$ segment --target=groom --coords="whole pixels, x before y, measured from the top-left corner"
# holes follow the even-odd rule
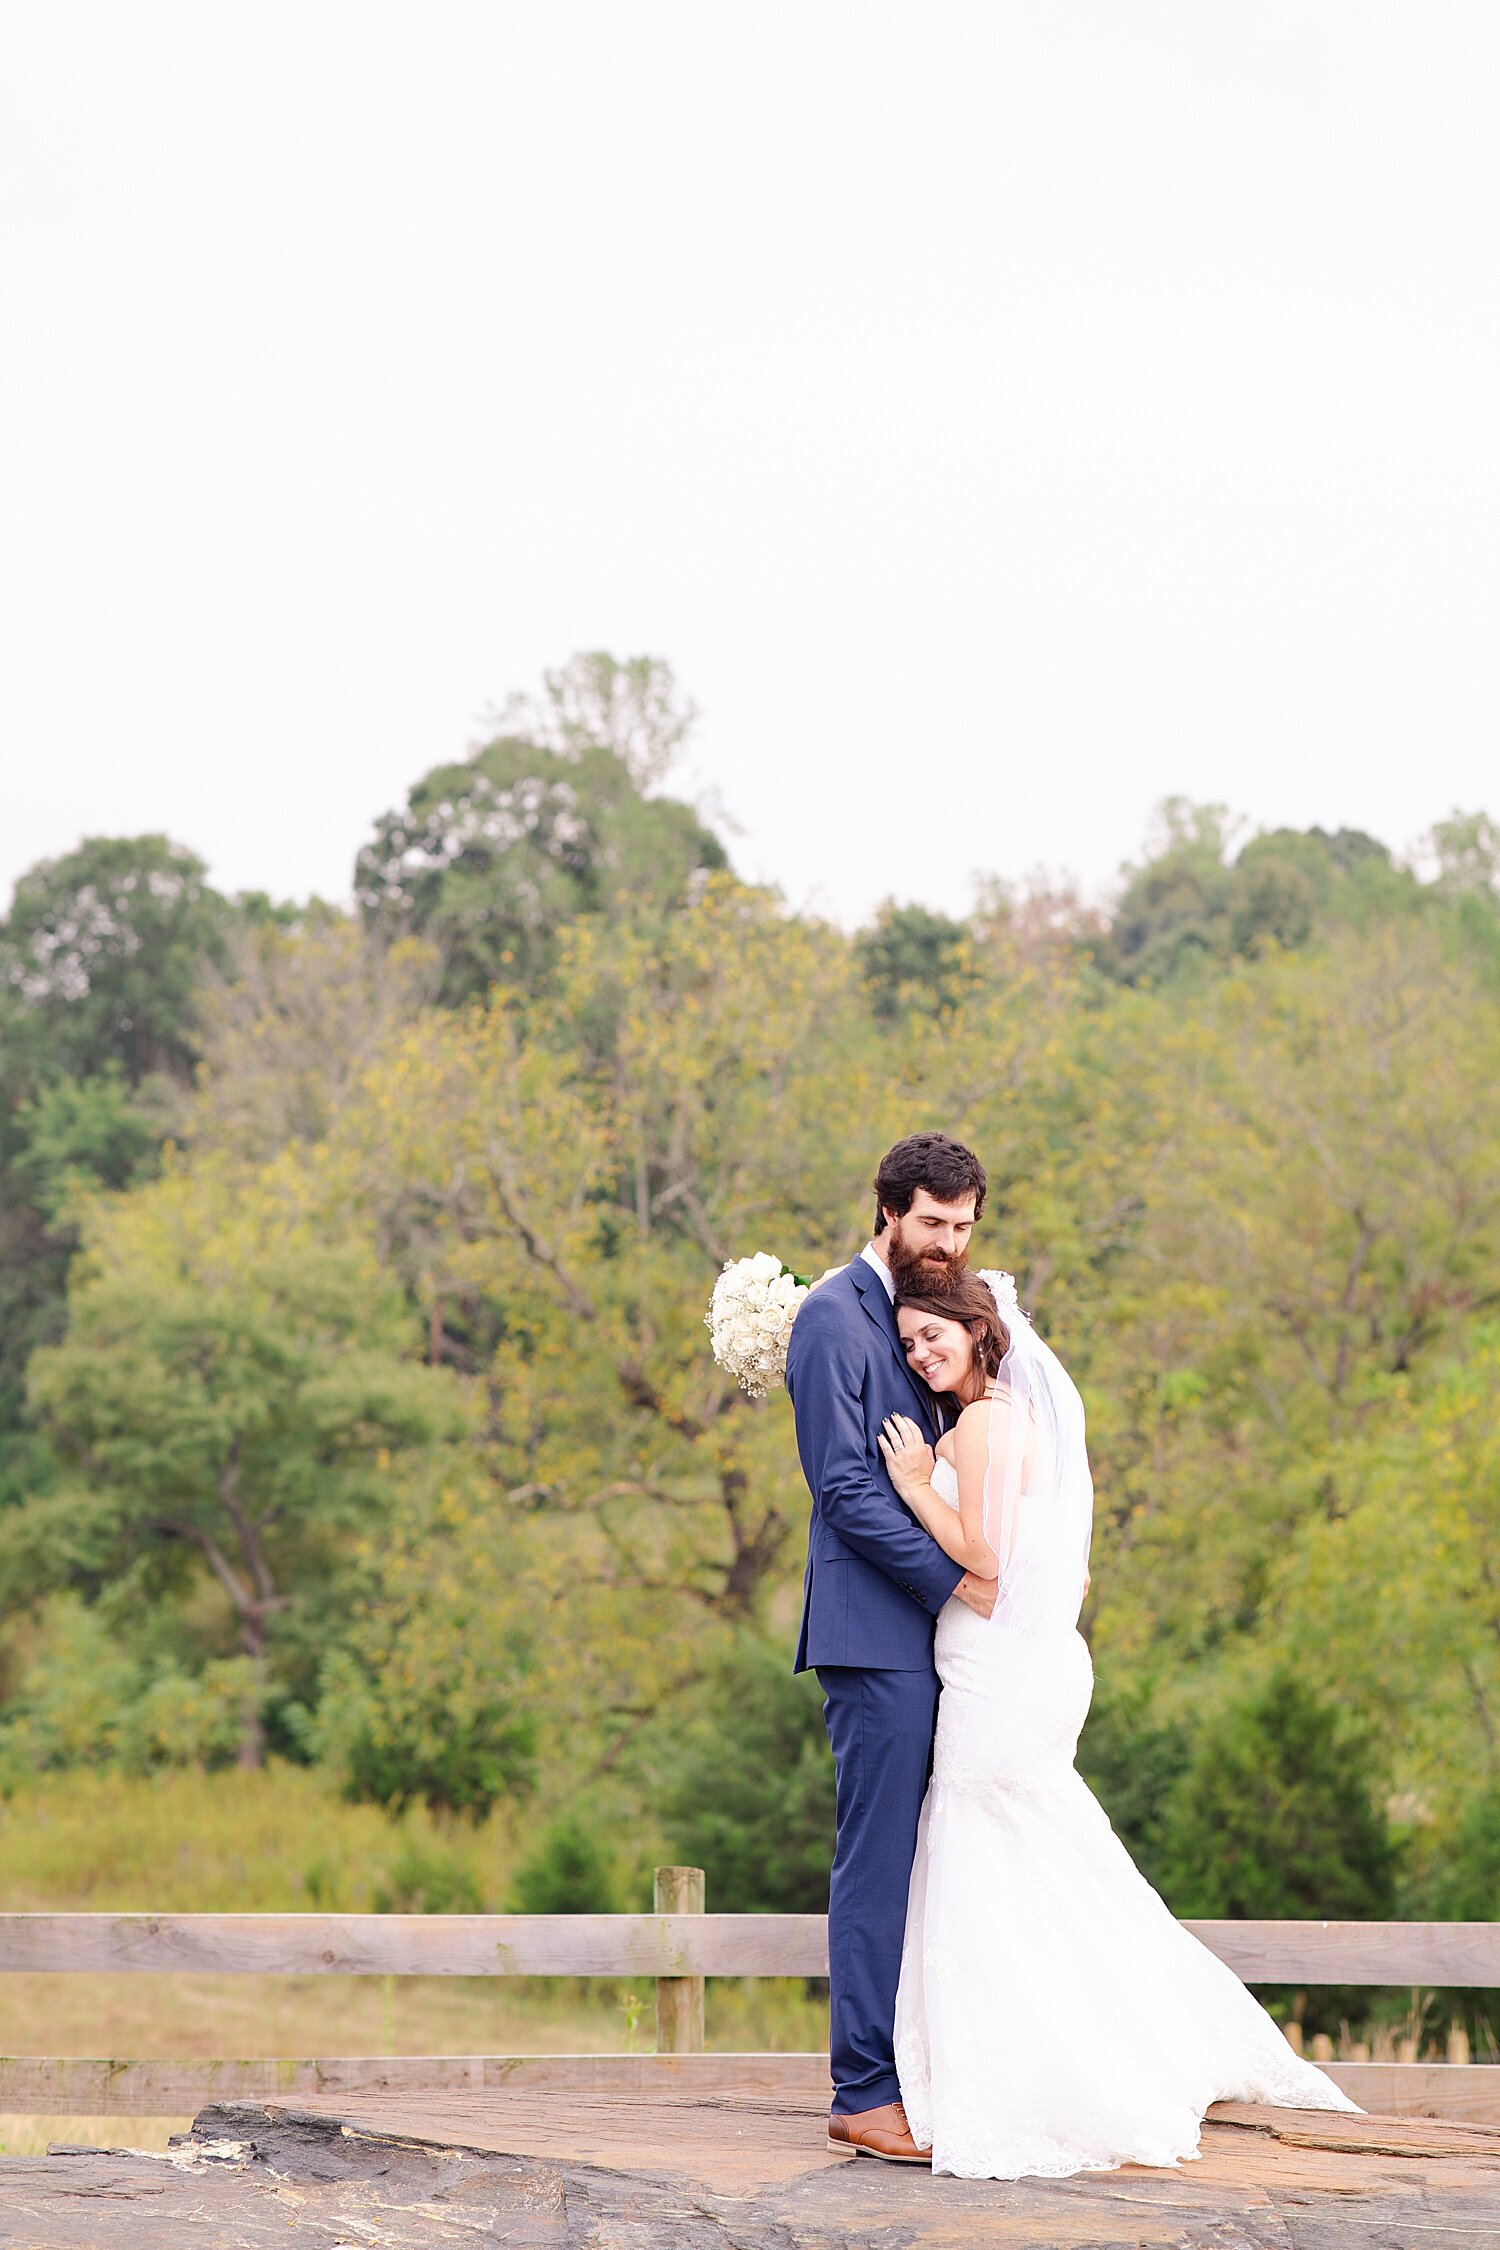
[[[786,1369],[802,1466],[812,1497],[802,1624],[795,1669],[817,1671],[837,1776],[837,1835],[829,1902],[831,2109],[829,2142],[893,2161],[926,2162],[907,2129],[893,2053],[895,2006],[917,1822],[929,1775],[938,1690],[933,1654],[935,1614],[953,1594],[987,1617],[995,1604],[995,1582],[975,1579],[948,1558],[898,1499],[876,1440],[888,1414],[911,1415],[935,1440],[943,1426],[942,1409],[906,1364],[892,1308],[898,1283],[938,1288],[962,1270],[973,1226],[983,1208],[987,1175],[970,1149],[940,1133],[923,1133],[898,1142],[876,1172],[875,1234],[861,1255],[803,1301],[792,1330]]]

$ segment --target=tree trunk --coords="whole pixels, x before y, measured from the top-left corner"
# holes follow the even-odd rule
[[[254,1699],[246,1703],[242,1716],[241,1735],[236,1757],[236,1767],[245,1770],[261,1770],[265,1761],[265,1729],[261,1711],[260,1697],[258,1691]]]
[[[236,1756],[236,1767],[242,1770],[261,1770],[265,1762],[265,1728],[263,1714],[265,1680],[264,1656],[266,1641],[264,1617],[258,1613],[242,1614],[240,1619],[242,1648],[252,1660],[254,1668],[252,1690],[242,1709],[240,1735]]]

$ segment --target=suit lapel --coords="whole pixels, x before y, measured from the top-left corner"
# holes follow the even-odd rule
[[[857,1258],[852,1265],[853,1279],[865,1312],[883,1335],[919,1407],[923,1426],[941,1436],[944,1425],[942,1410],[929,1391],[915,1378],[902,1348],[891,1302],[881,1279],[863,1258]]]

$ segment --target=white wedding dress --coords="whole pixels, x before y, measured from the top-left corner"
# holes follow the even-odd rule
[[[919,1826],[897,2007],[895,2054],[909,2126],[938,2172],[972,2178],[1060,2176],[1132,2163],[1164,2167],[1194,2157],[1206,2108],[1225,2098],[1303,2108],[1356,2109],[1324,2073],[1299,2058],[1238,1978],[1181,1927],[1132,1862],[1072,1761],[1094,1684],[1089,1649],[1075,1628],[1082,1571],[1060,1565],[1050,1510],[1023,1497],[1002,1560],[1001,1589],[1076,1584],[1070,1609],[1042,1600],[1011,1605],[1024,1624],[1008,1627],[1003,1603],[990,1623],[950,1599],[936,1623],[936,1662],[941,1681],[933,1775]],[[957,1507],[957,1474],[940,1459],[932,1486]]]

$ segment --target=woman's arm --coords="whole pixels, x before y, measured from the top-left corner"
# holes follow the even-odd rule
[[[965,1461],[964,1424],[977,1416],[978,1409],[968,1409],[959,1422],[957,1441],[960,1505],[957,1511],[934,1492],[930,1483],[935,1457],[915,1422],[901,1415],[888,1417],[878,1440],[895,1490],[944,1552],[973,1576],[992,1580],[998,1576],[998,1563],[983,1534],[983,1484],[987,1442],[981,1430],[976,1489],[972,1505],[965,1505]],[[974,1485],[973,1461],[967,1481]]]
[[[975,1402],[964,1409],[953,1432],[955,1464],[959,1488],[959,1518],[966,1536],[987,1559],[986,1576],[999,1577],[1001,1562],[985,1537],[985,1487],[992,1451],[998,1448],[1001,1462],[1010,1439],[1011,1407],[999,1397]]]

